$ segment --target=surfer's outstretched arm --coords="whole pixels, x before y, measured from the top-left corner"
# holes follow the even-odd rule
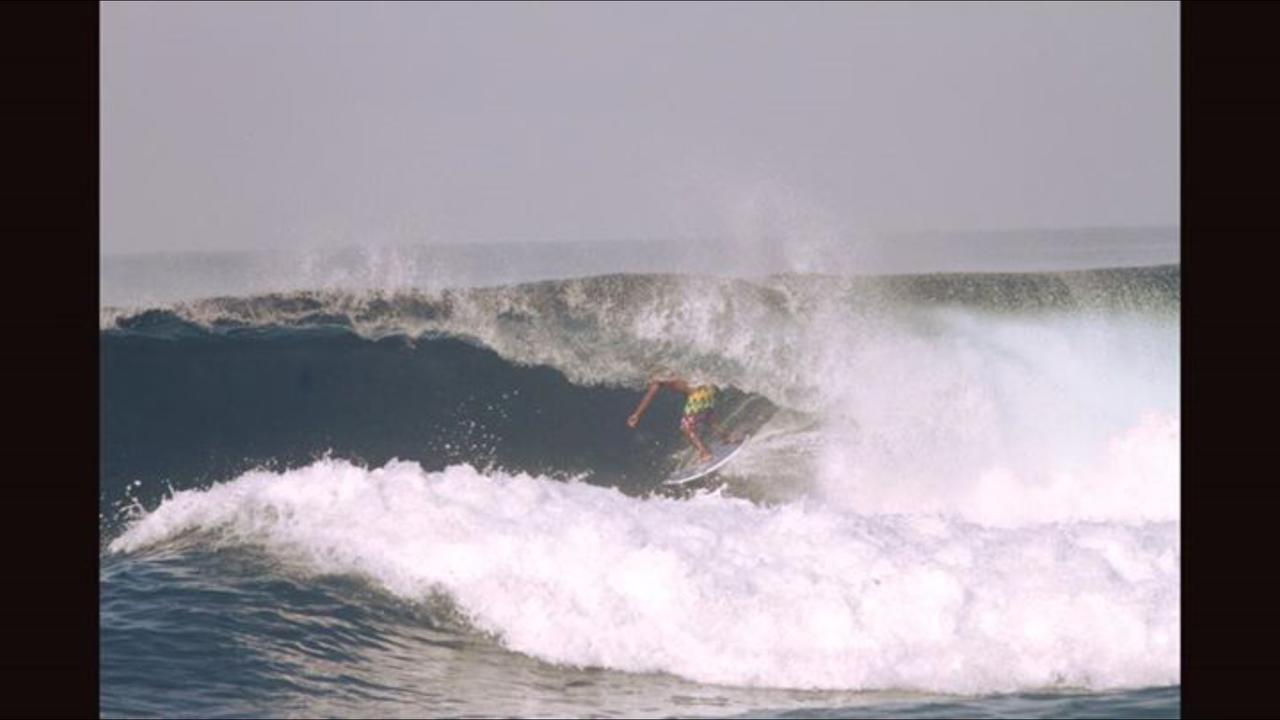
[[[634,412],[627,420],[627,425],[632,428],[636,427],[640,419],[661,387],[661,383],[656,381],[650,383],[647,391]]]

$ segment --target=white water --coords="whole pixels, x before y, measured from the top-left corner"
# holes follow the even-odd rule
[[[485,475],[463,465],[428,474],[411,462],[369,470],[338,461],[323,461],[285,473],[254,472],[205,490],[179,491],[110,544],[113,552],[133,552],[195,530],[227,543],[252,543],[319,573],[355,573],[410,601],[443,590],[478,629],[496,634],[507,647],[551,662],[634,671],[664,671],[705,683],[803,688],[860,689],[888,688],[961,693],[986,693],[1055,686],[1101,688],[1169,685],[1179,683],[1180,543],[1177,522],[1046,523],[999,529],[944,516],[860,514],[815,500],[768,508],[714,495],[684,501],[630,498],[610,489],[525,476]]]
[[[854,333],[826,329],[823,360],[807,370],[812,377],[825,378],[818,413],[824,420],[817,446],[816,488],[825,502],[870,513],[938,512],[990,525],[1014,526],[1029,523],[1078,520],[1162,521],[1179,519],[1180,460],[1179,331],[1174,321],[1138,316],[1061,315],[1030,318],[985,316],[955,309],[927,313],[928,327],[882,326]]]

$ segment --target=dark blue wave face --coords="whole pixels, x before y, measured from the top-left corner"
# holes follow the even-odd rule
[[[358,715],[366,704],[387,701],[392,708],[405,703],[397,684],[412,685],[414,669],[430,663],[447,664],[477,642],[465,636],[447,603],[414,605],[397,601],[350,577],[313,578],[290,573],[261,554],[248,549],[219,552],[188,546],[126,559],[112,558],[104,564],[101,587],[101,705],[104,716],[159,717],[175,715],[214,717],[276,716],[296,713],[299,704],[312,706],[314,712]],[[496,653],[493,642],[483,648]]]
[[[163,334],[108,331],[101,335],[101,507],[108,520],[134,480],[143,481],[142,505],[153,507],[162,481],[177,490],[228,479],[254,467],[297,467],[328,453],[376,467],[393,458],[417,461],[430,471],[456,463],[557,477],[575,476],[633,491],[649,486],[683,441],[677,429],[682,399],[672,393],[660,393],[637,431],[624,424],[642,394],[636,389],[576,386],[553,368],[514,365],[487,349],[453,338],[367,340],[344,330],[264,330],[217,334],[190,328],[168,328]],[[726,400],[739,394],[728,388]]]

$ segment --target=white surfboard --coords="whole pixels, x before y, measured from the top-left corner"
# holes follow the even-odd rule
[[[663,482],[664,485],[679,485],[694,481],[716,471],[725,465],[746,445],[748,438],[745,437],[735,444],[725,443],[714,441],[710,443],[708,448],[712,455],[712,459],[706,463],[700,464],[695,463],[677,468],[668,479]]]

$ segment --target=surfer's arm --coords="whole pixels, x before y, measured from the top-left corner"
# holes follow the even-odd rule
[[[640,419],[661,387],[661,383],[657,382],[653,382],[649,384],[647,392],[640,402],[633,414],[628,418],[627,423],[629,427],[634,428],[637,426]]]

